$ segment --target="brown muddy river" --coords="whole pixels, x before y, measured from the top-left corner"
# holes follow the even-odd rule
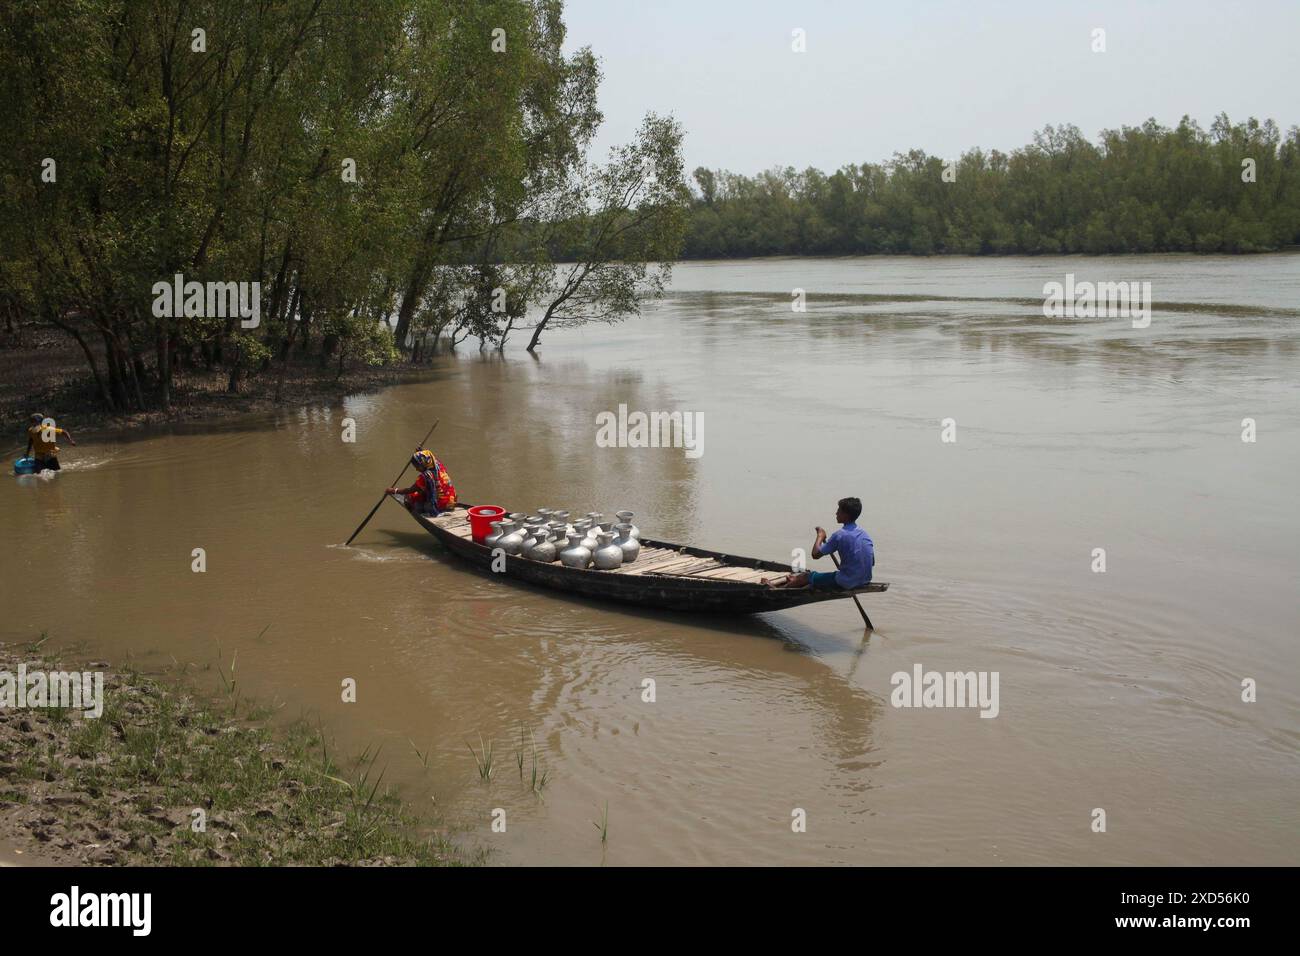
[[[37,637],[116,661],[230,663],[247,693],[319,719],[340,750],[384,746],[379,764],[415,805],[436,805],[498,864],[1300,864],[1300,512],[1300,255],[1254,258],[774,260],[680,265],[671,296],[628,324],[549,334],[536,361],[515,341],[504,359],[468,349],[439,361],[436,380],[212,430],[133,436],[65,449],[63,475],[0,482],[4,641]],[[878,630],[867,639],[851,601],[726,622],[627,610],[508,583],[459,564],[390,502],[349,550],[340,547],[436,416],[442,421],[432,441],[466,502],[607,511],[631,508],[646,535],[787,562],[844,495],[861,496],[887,593],[864,598]],[[1145,330],[1123,317],[1047,319],[1042,312],[1043,283],[1078,278],[1151,281],[1155,309]],[[978,709],[893,707],[891,675],[914,669],[998,673],[998,716],[983,720]],[[703,414],[703,450],[597,447],[595,416],[618,408]],[[534,737],[548,780],[540,798],[521,782],[515,760],[521,732]],[[467,746],[492,739],[497,770],[485,785]],[[357,703],[340,701],[346,677],[358,681]],[[192,572],[192,549],[206,549],[207,572]],[[791,311],[794,288],[807,290],[807,312]],[[491,831],[493,808],[505,809],[506,833]],[[342,442],[343,418],[356,420],[356,442]],[[1244,679],[1257,682],[1257,701],[1242,701]],[[1256,442],[1243,442],[1243,418],[1255,420]],[[956,442],[942,442],[943,420],[954,419]],[[794,810],[806,811],[806,832],[792,832]],[[655,680],[656,701],[642,701],[644,679]],[[608,843],[595,827],[608,805]]]

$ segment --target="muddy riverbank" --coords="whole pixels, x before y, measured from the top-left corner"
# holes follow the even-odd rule
[[[176,670],[151,676],[98,661],[79,663],[54,658],[33,645],[0,645],[0,849],[0,860],[11,865],[455,865],[471,860],[426,813],[418,815],[385,786],[376,759],[336,760],[318,730],[305,721],[274,721],[275,709],[242,699],[232,673]],[[88,717],[89,707],[17,706],[3,696],[23,676],[32,703],[54,702],[36,695],[37,682],[51,673],[102,674],[102,714]],[[203,677],[222,682],[223,695],[204,694]]]
[[[19,444],[31,413],[49,415],[79,438],[103,433],[140,431],[155,427],[215,423],[244,415],[287,408],[336,404],[348,395],[361,394],[396,384],[426,380],[436,374],[428,365],[402,361],[378,367],[349,361],[340,373],[335,361],[323,363],[316,357],[292,360],[280,381],[278,367],[261,375],[245,377],[237,393],[227,392],[228,370],[193,368],[177,374],[170,411],[154,409],[117,413],[106,410],[79,347],[68,336],[45,325],[23,324],[21,338],[0,344],[0,433]]]

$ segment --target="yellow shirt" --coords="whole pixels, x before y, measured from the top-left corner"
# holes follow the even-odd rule
[[[37,458],[46,458],[58,456],[58,448],[55,441],[46,441],[43,434],[47,431],[44,426],[35,426],[28,429],[28,433],[33,449],[33,456]],[[65,434],[64,430],[56,427],[48,430],[56,438],[60,435]]]

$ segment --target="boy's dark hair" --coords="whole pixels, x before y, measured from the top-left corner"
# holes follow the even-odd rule
[[[850,520],[856,521],[861,514],[862,510],[862,505],[860,500],[856,497],[847,497],[839,500],[838,506],[850,515]]]

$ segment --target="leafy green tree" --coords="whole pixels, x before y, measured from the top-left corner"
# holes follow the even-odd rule
[[[77,341],[106,407],[120,411],[172,405],[178,372],[222,369],[233,392],[251,376],[272,376],[278,395],[291,361],[318,353],[320,361],[388,363],[412,343],[473,335],[500,348],[553,286],[557,266],[536,239],[558,229],[591,266],[551,313],[553,323],[572,321],[579,302],[603,317],[631,314],[627,288],[654,289],[648,274],[628,285],[638,254],[670,259],[686,196],[681,180],[679,141],[660,135],[633,148],[670,145],[673,153],[649,157],[656,181],[620,209],[563,207],[578,182],[598,191],[632,166],[632,154],[589,180],[585,154],[602,118],[595,102],[601,72],[590,49],[566,53],[562,0],[392,0],[359,6],[344,0],[101,0],[14,0],[0,9],[0,77],[8,108],[0,113],[0,311],[15,335],[23,316],[38,317]],[[259,290],[257,321],[201,304],[175,314],[152,290],[177,275],[197,283],[244,283]],[[574,221],[550,222],[557,210]]]
[[[684,248],[686,258],[795,254],[801,255],[897,253],[1028,254],[1187,251],[1261,252],[1277,249],[1300,241],[1300,165],[1296,162],[1300,133],[1293,126],[1285,136],[1273,120],[1234,123],[1221,114],[1207,132],[1186,116],[1172,130],[1151,119],[1139,126],[1103,131],[1093,144],[1074,125],[1045,126],[1026,147],[1008,154],[971,149],[953,164],[954,176],[944,179],[945,163],[918,150],[895,154],[887,163],[847,165],[828,176],[817,170],[771,170],[754,177],[698,169],[693,178],[700,192],[692,201]],[[1252,160],[1255,182],[1243,181],[1243,161]]]
[[[577,252],[574,261],[556,264],[540,295],[541,319],[535,324],[527,349],[534,353],[546,328],[571,327],[592,322],[614,323],[639,312],[642,299],[661,295],[671,274],[671,264],[682,244],[686,192],[681,151],[682,129],[674,119],[649,114],[630,143],[614,149],[607,164],[586,167],[558,197],[549,217],[553,229],[545,245]]]

